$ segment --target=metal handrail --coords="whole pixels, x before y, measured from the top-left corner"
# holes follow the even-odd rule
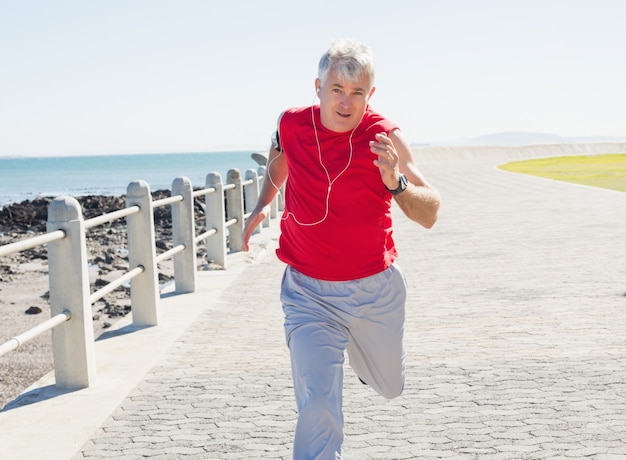
[[[66,234],[64,230],[56,230],[56,231],[37,236],[31,238],[0,246],[0,256],[10,255],[17,252],[21,252],[42,245],[65,238]]]
[[[185,200],[183,199],[185,198],[181,195],[176,195],[174,196],[168,197],[153,201],[153,205],[152,203],[153,208],[157,208]]]
[[[192,192],[192,196],[195,198],[198,197],[212,193],[214,193],[217,191],[215,187],[209,187],[211,188],[207,188],[199,190]]]
[[[178,253],[183,251],[186,247],[184,244],[180,244],[164,252],[156,257],[156,261],[157,263],[161,262],[170,258],[174,255]]]
[[[195,237],[195,243],[198,243],[217,233],[217,229],[213,228],[209,230],[208,230],[201,234]]]
[[[52,329],[62,323],[69,320],[71,317],[70,311],[65,310],[64,311],[36,326],[21,334],[10,339],[0,346],[0,357],[11,351],[16,349],[25,343],[45,332]]]
[[[93,304],[105,295],[111,292],[117,288],[121,286],[126,282],[131,280],[146,270],[142,265],[136,267],[113,281],[107,284],[100,289],[91,294],[89,298],[90,304]]]
[[[85,220],[84,224],[86,229],[92,228],[96,226],[140,212],[139,206],[131,206],[126,208],[108,213],[89,219]]]

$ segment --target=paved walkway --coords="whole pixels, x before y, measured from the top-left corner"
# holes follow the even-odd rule
[[[397,215],[395,234],[409,286],[406,332],[408,355],[405,395],[388,402],[360,383],[350,368],[345,368],[345,459],[402,459],[409,458],[516,459],[572,458],[617,459],[626,457],[626,194],[556,182],[498,171],[491,160],[424,164],[422,169],[444,198],[439,223],[428,232]],[[221,282],[222,295],[207,294],[215,273],[201,273],[202,288],[196,295],[167,297],[168,309],[198,308],[196,315],[180,328],[181,333],[148,351],[131,342],[150,330],[117,335],[100,342],[113,344],[129,355],[141,355],[147,368],[106,413],[84,437],[73,435],[80,430],[78,420],[60,418],[67,441],[57,444],[73,446],[70,455],[42,445],[38,457],[31,450],[29,458],[85,458],[228,459],[290,458],[292,436],[296,418],[287,349],[284,344],[278,288],[283,268],[272,252],[276,231],[270,231],[268,254]],[[71,397],[80,400],[82,390],[0,413],[9,416],[28,410]],[[93,398],[86,396],[81,412],[99,409]]]

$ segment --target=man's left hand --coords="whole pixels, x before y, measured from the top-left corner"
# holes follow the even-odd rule
[[[396,189],[398,186],[400,178],[399,163],[399,156],[391,139],[384,133],[378,133],[375,137],[376,141],[370,141],[370,148],[372,152],[378,156],[374,163],[379,169],[381,176],[381,178],[386,187],[390,189]]]

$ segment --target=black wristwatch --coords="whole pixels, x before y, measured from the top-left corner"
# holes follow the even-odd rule
[[[397,188],[395,189],[389,189],[387,186],[387,190],[393,195],[397,195],[401,193],[406,189],[408,185],[408,181],[405,175],[401,174],[399,178],[399,184]]]

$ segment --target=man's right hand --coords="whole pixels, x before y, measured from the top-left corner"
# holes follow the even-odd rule
[[[271,207],[269,205],[259,209],[255,208],[248,218],[246,220],[243,231],[242,238],[242,250],[247,252],[249,249],[249,241],[255,228],[262,223],[265,218],[269,215]]]

